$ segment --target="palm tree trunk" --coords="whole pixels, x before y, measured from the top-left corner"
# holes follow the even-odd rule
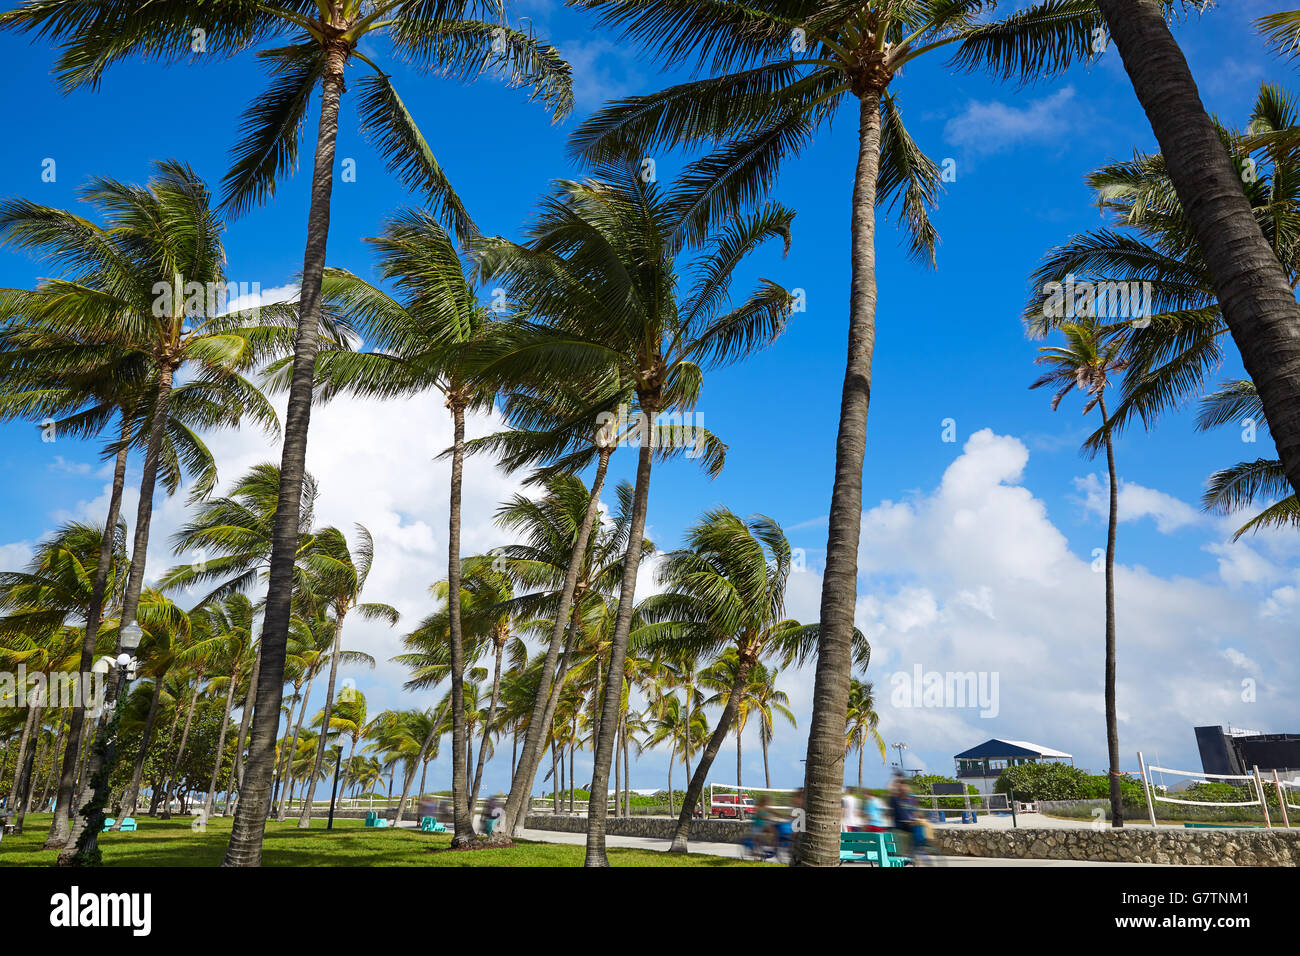
[[[173,382],[174,367],[168,362],[161,362],[153,412],[142,470],[131,558],[119,619],[126,624],[135,621],[143,583],[158,463],[167,420]],[[96,858],[98,833],[102,830],[103,806],[107,800],[107,791],[94,789],[97,779],[101,788],[108,786],[107,776],[101,772],[112,749],[111,741],[104,740],[102,746],[97,743],[93,749],[85,771],[87,787],[77,804],[83,808],[72,821],[68,841],[58,859],[59,865],[72,865],[74,859],[88,860]],[[106,715],[114,709],[119,682],[111,679],[104,703]],[[101,722],[100,735],[107,733],[113,718],[107,716]],[[87,816],[83,809],[92,803],[100,808]]]
[[[288,751],[284,760],[282,774],[286,781],[292,777],[292,763],[296,750],[296,746],[300,734],[316,673],[314,669],[308,679],[300,705],[299,712]],[[288,811],[288,795],[289,787],[286,785],[276,813],[277,821],[282,822],[286,819]]]
[[[605,850],[605,824],[608,808],[603,798],[606,794],[613,748],[613,740],[633,611],[635,587],[641,556],[650,482],[653,451],[649,435],[645,434],[641,438],[628,545],[623,564],[619,606],[611,646],[602,717],[593,760],[592,788],[602,796],[593,809],[589,807],[585,867],[608,867]],[[657,409],[643,399],[641,407],[648,420],[653,422]]]
[[[214,758],[214,766],[204,805],[204,816],[211,816],[214,808],[215,795],[230,715],[232,709],[235,690],[237,683],[237,670],[230,678],[218,743]]]
[[[545,751],[548,722],[544,720],[555,675],[560,648],[564,638],[588,541],[599,509],[599,501],[612,451],[612,447],[600,450],[586,513],[573,546],[537,691],[524,739],[521,758],[513,775],[501,830],[502,834],[513,833],[522,815],[521,810],[526,807],[536,773]]]
[[[422,767],[420,792],[422,797],[424,790],[424,772],[423,768],[427,767],[426,757],[431,746],[438,733],[442,718],[440,713],[431,724],[430,729],[423,742],[418,755],[406,782],[399,802],[395,826],[402,821],[410,783],[414,776],[414,768],[418,766]]]
[[[1300,309],[1282,268],[1255,219],[1241,181],[1202,102],[1189,67],[1166,22],[1159,0],[1099,0],[1098,4],[1158,142],[1169,175],[1211,273],[1222,312],[1245,367],[1257,387],[1269,426],[1290,484],[1300,495],[1300,331]]]
[[[1116,692],[1116,640],[1114,566],[1118,512],[1118,482],[1108,416],[1103,398],[1098,395],[1099,407],[1106,430],[1105,437],[1109,478],[1109,506],[1105,572],[1105,701],[1109,767],[1109,789],[1112,827],[1123,827],[1123,813],[1120,776]]]
[[[39,712],[39,707],[29,706],[26,717],[20,737],[14,769],[14,781],[6,805],[8,809],[13,810],[20,792],[22,772],[31,743],[31,737],[33,721]]]
[[[125,480],[129,447],[130,430],[124,413],[121,434],[121,447],[116,456],[108,512],[96,567],[90,602],[88,606],[80,662],[80,672],[84,675],[89,673],[93,665],[99,628],[102,621],[109,570],[111,566]],[[58,791],[51,828],[43,849],[60,849],[67,845],[71,832],[71,815],[86,714],[85,707],[73,707],[68,735],[68,746],[64,754]]]
[[[493,723],[498,703],[501,678],[502,656],[505,645],[499,643],[496,648],[493,683],[489,709],[482,734],[476,768],[469,802],[471,807],[475,806],[478,797],[484,766],[488,740],[493,728]]]
[[[29,720],[31,727],[31,735],[35,740],[29,739],[24,760],[17,764],[14,789],[16,804],[11,800],[11,806],[16,807],[16,815],[13,820],[16,834],[22,834],[25,815],[30,799],[37,754],[39,747],[32,745],[39,741],[41,730],[41,718],[42,706],[34,703],[29,710]]]
[[[576,642],[578,638],[578,607],[576,603],[571,609],[568,631],[559,663],[555,671],[553,684],[546,703],[546,708],[542,719],[543,727],[552,728],[556,711]],[[514,836],[522,836],[532,781],[528,785],[528,789],[513,831]]]
[[[737,722],[736,726],[737,748],[737,785],[738,789],[743,786],[742,777],[742,726]]]
[[[466,724],[463,681],[464,656],[462,642],[460,533],[464,443],[464,403],[459,401],[449,402],[453,416],[454,436],[451,472],[448,559],[448,600],[450,669],[452,720],[452,759],[453,847],[468,846],[475,838],[473,823],[473,808],[468,802],[466,754],[469,743]]]
[[[668,767],[668,792],[669,816],[673,816],[674,798],[674,793],[672,783],[672,773],[675,762],[676,748],[670,748],[670,755]]]
[[[840,413],[826,561],[821,600],[817,664],[805,772],[806,831],[801,842],[800,865],[838,866],[845,735],[852,657],[853,618],[857,589],[857,564],[862,508],[862,478],[875,332],[876,290],[874,237],[876,188],[880,148],[880,90],[869,89],[860,96],[859,147],[852,211],[852,269],[847,360]]]
[[[175,782],[186,747],[202,679],[202,670],[197,675],[179,745],[164,788],[164,799],[162,819],[170,819],[171,791],[171,786]]]
[[[344,87],[344,71],[350,51],[344,41],[326,41],[321,103],[292,375],[285,422],[279,489],[262,634],[264,665],[258,679],[256,713],[245,778],[223,866],[257,866],[261,864],[262,841],[269,803],[291,609],[301,501],[320,324],[320,294],[328,238],[339,103]]]
[[[708,741],[688,785],[669,852],[685,853],[688,849],[688,841],[693,809],[700,799],[709,770],[736,717],[744,687],[753,663],[742,657],[718,723]],[[739,781],[739,739],[738,735],[738,785]]]
[[[253,668],[242,706],[241,722],[228,790],[228,804],[242,788],[244,773],[244,753],[248,730],[254,710],[254,697],[260,674],[262,660],[261,641],[255,656]]]
[[[312,770],[309,774],[304,797],[304,805],[300,813],[297,827],[301,829],[309,828],[312,814],[314,795],[318,779],[321,777],[332,713],[341,649],[342,619],[336,622],[327,691],[322,717],[322,723]]]
[[[144,765],[152,740],[153,732],[160,707],[166,671],[155,677],[154,688],[141,738],[139,750],[136,757],[131,782],[122,803],[121,819],[135,815],[143,774]]]
[[[765,785],[766,788],[771,789],[771,783],[768,750],[768,733],[762,728],[760,728],[760,740],[763,758]],[[861,787],[861,778],[859,773],[859,787]]]

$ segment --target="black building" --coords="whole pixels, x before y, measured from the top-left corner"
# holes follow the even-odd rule
[[[1194,728],[1204,773],[1237,775],[1250,774],[1256,765],[1265,774],[1277,769],[1279,774],[1300,773],[1300,734],[1264,734],[1227,730],[1220,726],[1203,726]]]

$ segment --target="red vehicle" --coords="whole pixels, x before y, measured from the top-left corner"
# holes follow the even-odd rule
[[[752,814],[755,808],[754,800],[748,796],[733,794],[718,794],[713,797],[711,816],[716,818],[745,819]],[[702,817],[702,808],[697,806],[693,815],[697,817]]]

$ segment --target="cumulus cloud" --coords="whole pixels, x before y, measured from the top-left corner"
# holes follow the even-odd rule
[[[1055,144],[1059,146],[1068,143],[1070,134],[1078,127],[1081,108],[1074,103],[1075,91],[1070,85],[1048,96],[1027,101],[1022,107],[998,101],[971,101],[962,112],[948,120],[944,129],[945,142],[978,156],[998,154],[1024,144]]]
[[[1203,521],[1205,517],[1199,510],[1171,495],[1120,478],[1117,498],[1119,523],[1132,522],[1149,517],[1153,519],[1159,532],[1166,534]],[[1083,502],[1088,511],[1104,517],[1109,515],[1109,482],[1107,478],[1091,474],[1074,480],[1074,485],[1084,496]]]

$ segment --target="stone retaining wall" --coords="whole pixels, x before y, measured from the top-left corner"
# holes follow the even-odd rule
[[[608,817],[606,823],[606,831],[609,835],[638,837],[671,840],[676,828],[676,818],[662,817],[634,817]],[[692,821],[689,840],[724,843],[742,843],[749,830],[749,823],[727,820],[697,820]],[[587,819],[585,815],[574,816],[542,814],[529,814],[524,825],[530,829],[585,833],[587,829]]]
[[[1153,831],[1148,827],[1127,827],[1117,830],[1023,828],[1010,830],[935,828],[932,832],[935,848],[944,855],[1197,865],[1292,866],[1300,864],[1300,830],[1282,831],[1237,830],[1225,831],[1162,829]]]

